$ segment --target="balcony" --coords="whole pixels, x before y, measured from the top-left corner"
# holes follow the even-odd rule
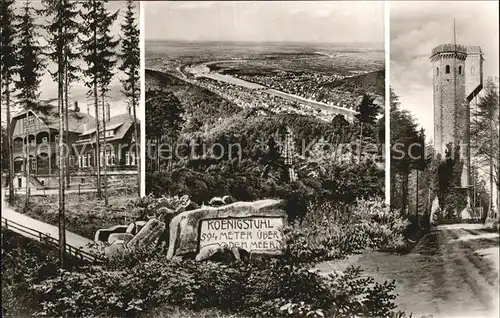
[[[24,145],[22,146],[14,146],[13,153],[15,158],[16,156],[20,157],[24,157],[29,150],[30,155],[38,155],[44,153],[52,154],[56,153],[58,144],[57,142],[49,142],[51,143],[46,142],[46,143],[35,144],[31,144],[28,146]]]

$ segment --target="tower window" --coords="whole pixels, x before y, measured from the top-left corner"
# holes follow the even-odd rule
[[[436,75],[439,75],[439,67],[437,67],[436,70]]]
[[[450,66],[448,65],[446,65],[445,69],[445,73],[448,74],[450,73]]]
[[[461,74],[462,74],[462,66],[459,66],[458,73]]]

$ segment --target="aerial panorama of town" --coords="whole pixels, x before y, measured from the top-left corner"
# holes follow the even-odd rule
[[[383,106],[384,90],[384,51],[382,45],[288,43],[267,43],[263,44],[226,42],[147,41],[146,60],[146,69],[163,72],[195,85],[205,88],[244,108],[260,108],[279,113],[294,113],[304,115],[312,115],[330,122],[337,114],[353,119],[364,93],[375,99],[374,103]]]

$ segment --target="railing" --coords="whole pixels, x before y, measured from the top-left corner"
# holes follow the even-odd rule
[[[42,243],[56,247],[60,246],[59,245],[59,240],[49,235],[36,230],[6,219],[7,218],[2,217],[2,225],[6,229],[10,229],[22,235],[33,239],[38,240]],[[102,260],[99,256],[86,252],[67,243],[66,244],[66,251],[69,255],[82,260],[93,262],[97,262]]]

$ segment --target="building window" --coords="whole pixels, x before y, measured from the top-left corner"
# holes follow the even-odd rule
[[[34,116],[30,115],[29,114],[28,118],[25,117],[23,118],[23,122],[26,127],[30,127],[35,125],[35,120]]]
[[[82,166],[82,158],[79,154],[78,156],[78,167],[81,168]]]
[[[130,165],[130,156],[128,150],[125,154],[125,163],[126,165]]]
[[[87,159],[88,167],[91,167],[92,166],[91,161],[91,155],[89,152],[87,155]]]
[[[462,74],[462,66],[459,66],[459,68],[458,73],[461,74]]]
[[[74,166],[74,157],[72,154],[69,158],[69,166],[72,167]]]
[[[436,75],[439,75],[439,67],[437,67],[436,70]]]
[[[446,65],[445,69],[445,73],[448,74],[450,73],[450,66],[448,65]]]
[[[86,167],[87,167],[87,157],[85,156],[84,155],[82,159],[83,165],[81,166]]]
[[[102,151],[100,153],[100,158],[99,163],[101,167],[104,165],[104,155]]]
[[[134,152],[130,152],[130,165],[136,165],[136,161],[135,154]]]

